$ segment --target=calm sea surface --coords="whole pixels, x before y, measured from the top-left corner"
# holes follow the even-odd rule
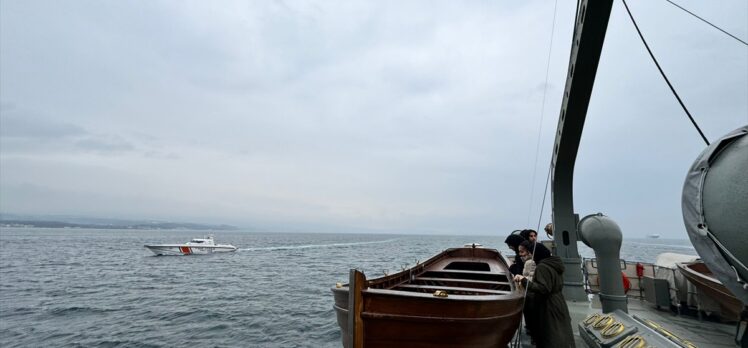
[[[339,281],[346,282],[349,268],[362,269],[368,277],[379,277],[385,270],[394,271],[423,260],[444,249],[474,242],[505,251],[504,236],[420,236],[337,234],[307,234],[222,232],[216,233],[216,243],[229,243],[241,248],[237,253],[190,256],[154,256],[142,246],[147,243],[176,243],[202,236],[203,232],[63,229],[22,229],[2,228],[0,232],[0,346],[5,347],[69,346],[92,347],[162,347],[185,346],[208,347],[340,347],[340,336],[332,306],[330,287]],[[653,262],[657,254],[665,251],[696,255],[688,240],[624,240],[622,257],[631,260]],[[593,252],[580,244],[582,256],[592,257]]]

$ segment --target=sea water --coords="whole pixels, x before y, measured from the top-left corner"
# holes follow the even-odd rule
[[[236,245],[239,249],[236,253],[184,256],[155,256],[142,245],[185,242],[204,233],[197,231],[171,231],[3,228],[0,232],[0,347],[167,347],[184,346],[209,347],[339,347],[341,342],[330,289],[337,282],[347,282],[349,269],[358,268],[371,278],[398,271],[422,261],[447,248],[475,242],[507,252],[503,236],[454,236],[216,232],[216,243]],[[623,241],[622,257],[628,260],[650,262],[662,251],[696,255],[688,240],[639,239]],[[580,244],[580,254],[592,258],[592,251]]]

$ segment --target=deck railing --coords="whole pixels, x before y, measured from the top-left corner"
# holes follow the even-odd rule
[[[666,270],[672,273],[674,279],[676,270],[674,269],[658,266],[652,263],[636,261],[629,261],[621,259],[621,268],[622,274],[626,276],[630,283],[630,287],[626,294],[630,298],[644,300],[646,295],[645,290],[642,284],[645,277],[656,278],[656,274],[658,270]],[[584,287],[587,293],[595,294],[599,293],[599,274],[597,269],[596,258],[583,258],[582,267],[584,278]],[[681,298],[680,290],[669,285],[668,288],[671,298]],[[642,270],[641,275],[637,273],[637,265],[641,265]],[[677,308],[681,305],[678,302],[674,304]]]

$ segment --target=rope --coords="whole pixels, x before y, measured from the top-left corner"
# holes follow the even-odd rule
[[[541,138],[544,115],[544,111],[546,102],[547,88],[548,90],[549,73],[555,29],[555,25],[557,12],[557,4],[558,0],[556,0],[554,4],[554,11],[549,46],[545,76],[545,82],[541,106],[540,119],[536,147],[536,151],[531,184],[531,192],[529,202],[527,221],[526,225],[529,226],[534,194],[535,183]]]
[[[523,327],[524,321],[524,314],[520,318],[520,324],[515,336],[512,346],[516,348],[519,348],[521,344],[521,331]],[[523,314],[524,312],[524,308],[526,301],[529,287],[530,279],[527,279],[527,285],[524,287],[522,304]],[[537,245],[539,243],[537,240],[533,244],[533,248],[531,253],[533,262],[534,262],[534,257]],[[536,267],[537,269],[537,262]],[[537,235],[537,230],[536,233]]]
[[[555,25],[557,13],[557,6],[558,0],[555,0],[554,5],[554,10],[552,24],[547,61],[544,89],[541,107],[540,118],[536,148],[536,152],[533,170],[533,174],[531,184],[531,191],[528,210],[527,225],[529,225],[532,205],[532,199],[534,195],[534,190],[537,166],[542,129],[547,91],[549,76],[550,63],[552,51],[554,34],[555,32]],[[519,327],[515,334],[512,344],[513,347],[519,348],[521,344],[521,331],[523,327],[524,319],[524,315],[521,314]],[[524,307],[527,294],[527,287],[525,287],[522,303],[523,314],[524,312]],[[543,202],[543,206],[546,198],[546,194],[544,191]],[[577,2],[577,15],[578,17],[579,0]],[[546,181],[545,191],[547,192],[547,186],[548,178]],[[533,256],[537,242],[533,246]],[[541,217],[543,208],[541,205]],[[577,23],[575,19],[575,25]]]
[[[738,41],[745,45],[748,45],[748,43],[735,36],[724,30],[718,27],[712,23],[701,17],[692,12],[677,4],[670,0],[666,0],[666,1],[682,10],[704,22],[718,30]]]
[[[539,232],[543,214],[544,206],[544,204],[546,200],[548,189],[548,187],[550,180],[552,169],[552,160],[550,164],[549,162],[549,166],[546,180],[543,198],[541,205],[538,221],[536,231],[538,234]]]
[[[637,32],[654,63],[667,84],[677,100],[700,135],[708,147],[710,144],[706,137],[690,113],[677,93],[662,69],[660,65],[653,54],[649,46],[645,40],[636,22],[627,4],[626,0],[623,0],[623,3],[628,14]]]
[[[542,216],[545,202],[547,197],[548,185],[550,178],[551,171],[552,167],[552,161],[549,166],[544,192],[543,199],[541,205],[540,214],[538,221],[538,226],[535,231],[537,237],[540,224],[542,220]],[[512,342],[512,347],[519,348],[521,344],[521,331],[523,326],[524,320],[524,316],[521,316],[519,328],[515,334],[515,338]],[[522,303],[523,313],[529,287],[529,285],[524,287],[523,299]],[[533,255],[532,259],[534,262],[534,257],[538,242],[537,240],[533,244],[533,248],[531,254]],[[529,278],[527,283],[529,284]],[[514,234],[515,231],[511,233]],[[537,262],[536,265],[537,268]]]
[[[694,126],[706,144],[710,144],[708,140],[688,110],[665,74],[652,52],[642,34],[625,0],[623,0],[624,5],[629,16],[649,54],[672,92]],[[536,175],[537,165],[539,154],[540,135],[542,130],[542,124],[544,113],[546,95],[550,62],[550,58],[553,40],[553,28],[555,28],[555,24],[557,0],[554,5],[554,16],[550,46],[548,56],[548,63],[546,69],[546,82],[544,87],[543,102],[541,109],[541,117],[536,148],[535,165],[533,171],[530,200],[530,208],[532,205],[532,198],[534,194],[534,183]],[[553,166],[552,167],[552,160],[549,164],[545,187],[537,224],[535,231],[539,231],[542,220],[544,206],[547,196],[548,187]],[[747,43],[691,12],[669,0],[665,0],[719,30],[742,43],[748,45]],[[524,321],[521,316],[519,328],[512,343],[512,347],[520,347],[522,326]],[[525,302],[529,286],[525,286],[522,307],[524,309]],[[533,244],[532,254],[534,259],[536,249],[538,241]],[[529,225],[530,209],[528,211],[527,225]],[[580,3],[577,2],[577,9]]]

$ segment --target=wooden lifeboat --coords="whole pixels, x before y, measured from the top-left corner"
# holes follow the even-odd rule
[[[512,282],[507,263],[497,250],[474,246],[448,249],[422,263],[398,273],[369,280],[358,270],[351,270],[351,281],[347,284],[338,284],[332,288],[335,302],[334,308],[340,328],[344,347],[506,347],[518,328],[521,318],[524,293]]]
[[[681,263],[676,264],[679,270],[698,290],[702,294],[716,301],[719,305],[721,312],[720,316],[724,319],[729,320],[736,321],[740,319],[740,314],[745,305],[739,300],[717,279],[716,279],[703,261],[695,261],[697,262]]]

